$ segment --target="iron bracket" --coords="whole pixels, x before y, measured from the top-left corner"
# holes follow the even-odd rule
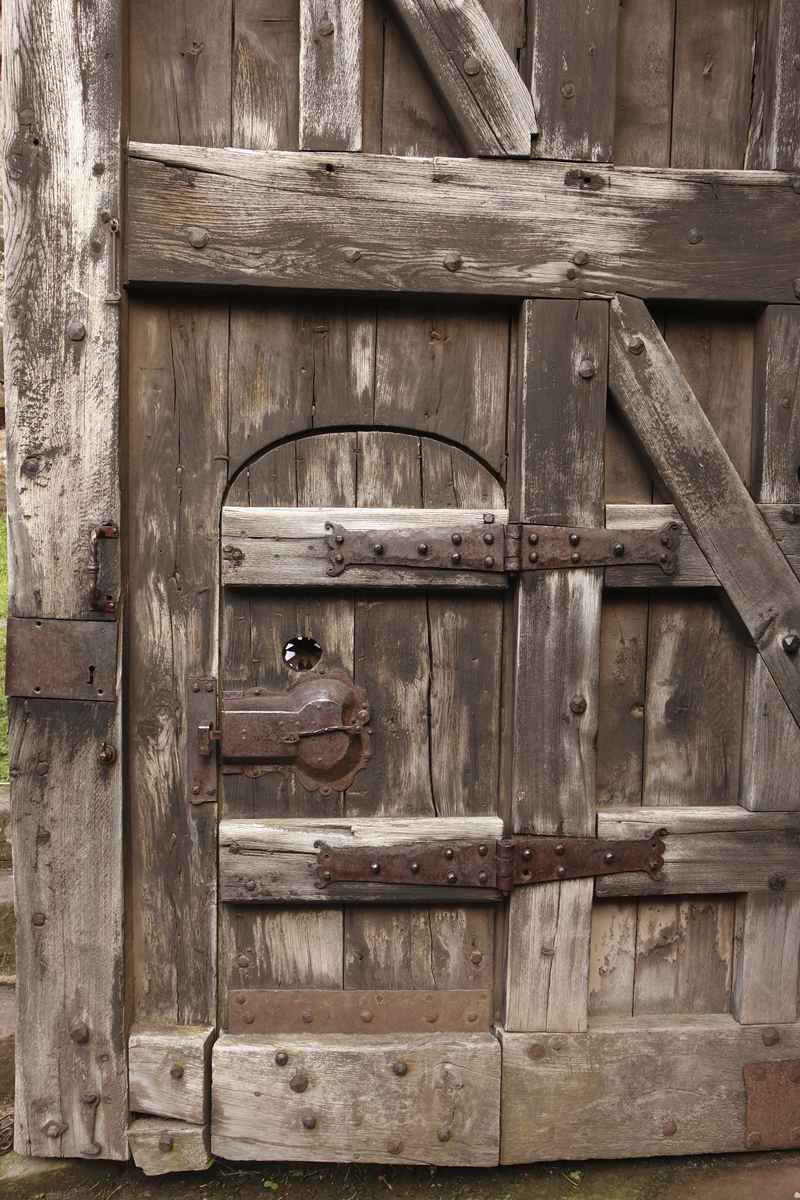
[[[663,863],[665,829],[661,829],[647,839],[606,841],[565,837],[543,837],[504,839],[493,843],[441,842],[382,848],[356,847],[333,848],[321,841],[313,843],[318,850],[316,872],[320,889],[341,881],[438,886],[454,886],[496,889],[507,895],[514,887],[543,882],[643,871],[655,878]]]
[[[99,586],[99,539],[118,539],[119,535],[118,526],[110,524],[89,526],[89,557],[87,567],[87,571],[89,579],[89,607],[91,611],[114,613],[116,609],[115,601],[111,599],[105,599]]]

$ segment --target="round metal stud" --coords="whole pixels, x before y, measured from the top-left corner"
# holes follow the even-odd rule
[[[604,856],[604,862],[608,865],[614,862],[615,856],[613,852],[607,852]]]
[[[460,564],[462,560],[460,553],[453,553],[451,556],[451,562],[455,565]]]
[[[529,847],[522,850],[522,857],[524,861],[529,861],[532,857],[532,851]]]
[[[183,1076],[184,1068],[182,1064],[176,1063],[170,1068],[170,1075],[173,1079],[178,1080]]]
[[[189,243],[193,248],[200,249],[204,248],[208,244],[209,238],[209,233],[205,228],[199,227],[191,227],[188,231],[188,239]]]
[[[478,880],[479,884],[484,885],[487,883],[488,877],[486,873],[482,871],[478,875]]]
[[[370,870],[373,875],[376,875],[380,873],[380,864],[377,862],[373,862],[370,866]]]
[[[455,884],[457,881],[457,877],[456,873],[451,871],[447,873],[446,880],[448,884]]]
[[[256,888],[256,884],[254,880],[250,879],[245,882],[245,889],[249,892],[253,892]]]
[[[241,1005],[245,1003],[246,998],[244,993],[238,993],[235,998],[237,1003]]]
[[[252,1024],[254,1021],[254,1017],[253,1012],[247,1011],[243,1013],[243,1019],[244,1023],[248,1024]]]
[[[288,1061],[288,1054],[285,1052],[278,1052],[275,1056],[275,1061],[276,1065],[283,1066],[287,1065]]]
[[[486,511],[483,515],[483,522],[486,524],[494,524],[494,514]]]
[[[488,853],[488,849],[487,845],[483,844],[479,844],[478,849],[478,854],[482,857],[486,857]]]
[[[426,1021],[431,1024],[435,1023],[438,1019],[438,1012],[431,1010],[426,1015]]]
[[[569,535],[569,541],[572,546],[577,546],[580,542],[580,535],[574,533]]]
[[[428,553],[428,545],[423,542],[418,544],[417,550],[422,557]]]
[[[767,1046],[771,1046],[775,1044],[780,1040],[780,1036],[777,1030],[773,1027],[768,1027],[762,1031],[762,1041]]]
[[[590,379],[594,377],[596,371],[596,367],[594,362],[588,359],[586,359],[581,362],[579,369],[579,375],[585,379]]]
[[[703,234],[698,228],[692,228],[687,231],[686,237],[689,244],[694,245],[699,244],[703,239]]]
[[[411,872],[415,874],[419,873],[420,869],[420,864],[415,861],[411,863],[410,868]]]
[[[671,1119],[666,1121],[662,1125],[662,1132],[663,1136],[668,1137],[674,1136],[677,1131],[677,1123]]]
[[[530,545],[537,545],[539,540],[539,535],[536,533],[530,533],[528,539]]]
[[[86,328],[83,322],[77,319],[72,319],[67,326],[67,335],[70,340],[75,341],[80,341],[84,339],[86,334]]]
[[[32,920],[33,925],[37,927],[43,927],[46,919],[44,915],[45,914],[37,913],[33,915]]]
[[[563,856],[566,852],[566,848],[564,844],[559,842],[556,845],[554,849],[555,854],[559,856]]]
[[[481,62],[475,55],[470,55],[465,59],[463,67],[464,73],[469,76],[477,76],[480,72],[482,68]]]
[[[534,1061],[540,1060],[546,1055],[546,1050],[544,1046],[535,1042],[528,1048],[528,1056]]]
[[[494,567],[495,561],[491,554],[484,557],[483,563],[485,568],[490,569]]]
[[[782,644],[786,653],[791,654],[797,653],[800,648],[800,637],[795,634],[788,634],[782,640]]]
[[[302,1118],[302,1123],[304,1127],[308,1130],[313,1130],[316,1126],[317,1122],[315,1116],[311,1115],[307,1115]]]
[[[387,1152],[394,1155],[398,1155],[402,1152],[403,1146],[403,1142],[399,1139],[390,1139],[387,1143]]]
[[[311,1011],[307,1010],[302,1013],[301,1018],[303,1023],[309,1024],[313,1022],[313,1014]]]
[[[457,272],[463,264],[463,260],[460,254],[456,252],[448,252],[445,256],[444,261],[444,265],[450,272]]]
[[[563,866],[559,866],[556,873],[558,878],[564,878],[566,875],[566,868]]]
[[[384,551],[384,547],[382,543],[375,543],[373,546],[373,553],[377,556],[383,555]]]
[[[69,1032],[69,1036],[72,1041],[77,1044],[85,1043],[88,1038],[88,1028],[85,1022],[79,1022],[72,1027]]]
[[[628,351],[635,355],[639,355],[645,350],[645,344],[643,338],[639,335],[634,335],[628,342]]]
[[[302,1074],[296,1074],[291,1079],[289,1085],[291,1089],[297,1093],[302,1093],[308,1088],[308,1077]]]
[[[491,532],[486,532],[483,536],[483,540],[485,544],[490,545],[494,544],[494,536]]]
[[[408,1068],[406,1063],[402,1061],[399,1061],[394,1064],[394,1075],[401,1077],[406,1075]]]
[[[625,554],[625,548],[624,543],[618,541],[613,547],[613,552],[615,556],[620,557]]]
[[[451,848],[447,848],[444,852],[444,857],[448,860],[452,860],[454,856],[454,852]]]
[[[539,554],[535,551],[531,551],[528,556],[529,562],[534,563],[538,562]]]
[[[367,1023],[371,1023],[373,1019],[373,1014],[369,1010],[365,1010],[360,1014],[362,1022]]]
[[[452,544],[457,546],[461,545],[462,541],[462,536],[458,533],[453,533],[451,536],[451,540]]]
[[[451,1137],[451,1130],[445,1126],[441,1126],[437,1132],[438,1140],[443,1143],[449,1141]]]

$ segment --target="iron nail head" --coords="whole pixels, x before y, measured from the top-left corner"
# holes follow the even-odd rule
[[[193,248],[200,249],[204,248],[209,243],[209,233],[204,227],[190,227],[188,231],[188,239],[189,243]]]
[[[595,363],[589,359],[585,359],[580,363],[579,372],[580,376],[585,379],[590,379],[595,375],[596,369]]]
[[[387,1143],[387,1150],[389,1154],[397,1155],[401,1153],[403,1148],[403,1142],[398,1139],[390,1139]]]
[[[770,875],[768,882],[769,888],[774,891],[780,891],[786,886],[786,878],[779,874]]]
[[[459,252],[446,252],[444,259],[444,265],[446,269],[452,272],[457,272],[463,265],[463,259]]]
[[[482,64],[479,58],[473,55],[470,55],[465,58],[463,67],[465,75],[476,77],[482,69]]]
[[[88,1035],[88,1028],[85,1022],[78,1022],[69,1030],[69,1037],[74,1043],[79,1044],[86,1042]]]
[[[72,319],[67,326],[67,336],[72,341],[80,341],[84,339],[86,334],[86,328],[84,323],[77,319]]]
[[[297,1093],[302,1093],[308,1088],[308,1077],[302,1074],[295,1074],[290,1081],[290,1088]]]
[[[451,1129],[445,1126],[441,1126],[437,1132],[438,1140],[443,1143],[449,1141],[451,1137]]]
[[[783,648],[787,654],[796,654],[800,648],[800,637],[795,634],[785,635],[782,641]]]
[[[561,87],[561,93],[564,98],[569,99],[574,97],[575,93],[575,88],[572,82],[566,81]]]
[[[170,1076],[176,1080],[182,1078],[184,1071],[183,1065],[175,1062],[170,1069]]]
[[[168,1135],[162,1135],[159,1140],[159,1150],[163,1152],[169,1152],[173,1150],[174,1144],[174,1140],[172,1136]]]
[[[666,1137],[672,1137],[677,1131],[677,1123],[671,1119],[666,1121],[662,1125],[662,1134]]]
[[[773,1027],[768,1027],[762,1031],[762,1041],[767,1046],[771,1046],[775,1044],[780,1040],[780,1036],[777,1030]]]
[[[394,1064],[394,1074],[399,1077],[402,1077],[406,1075],[408,1069],[407,1064],[403,1061],[399,1061]]]
[[[315,1116],[311,1115],[307,1115],[302,1118],[302,1123],[304,1127],[308,1130],[313,1130],[316,1126],[317,1122]]]
[[[629,352],[635,355],[639,355],[645,350],[645,344],[643,338],[639,335],[635,335],[628,340],[628,348]]]
[[[285,1052],[278,1052],[275,1056],[275,1061],[276,1065],[283,1066],[287,1065],[288,1061],[288,1054]]]
[[[690,245],[695,245],[703,241],[703,234],[698,228],[690,228],[686,234],[686,238]]]

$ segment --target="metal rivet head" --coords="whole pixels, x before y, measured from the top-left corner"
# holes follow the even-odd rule
[[[245,955],[239,955],[237,958],[237,965],[241,968],[245,968],[249,966],[250,962],[249,958]]]
[[[483,564],[486,569],[490,569],[494,567],[495,561],[492,555],[486,555],[483,561]]]
[[[211,693],[214,689],[214,684],[211,682],[205,682],[205,689],[206,693]]]
[[[370,870],[373,875],[379,874],[380,870],[380,864],[377,862],[373,862],[370,866]]]
[[[302,1093],[308,1088],[308,1077],[302,1074],[295,1074],[290,1081],[290,1088],[297,1093]]]
[[[528,1055],[532,1060],[537,1061],[543,1058],[546,1054],[546,1050],[544,1046],[535,1042],[528,1048]]]
[[[521,855],[524,861],[529,861],[532,857],[532,850],[529,848],[524,848]]]
[[[174,1140],[172,1136],[168,1135],[162,1135],[159,1140],[159,1150],[163,1152],[169,1152],[173,1150],[174,1144]]]
[[[780,1040],[780,1036],[777,1030],[773,1027],[768,1027],[762,1031],[762,1041],[767,1046],[771,1046],[775,1044]]]
[[[483,957],[482,952],[477,950],[472,952],[470,956],[470,961],[475,965],[479,965],[482,961]]]
[[[570,545],[575,546],[579,545],[580,541],[580,535],[574,533],[569,535],[569,539]]]
[[[88,1029],[86,1023],[82,1022],[78,1022],[69,1030],[69,1037],[74,1043],[78,1044],[86,1042],[88,1038]]]
[[[537,545],[539,540],[539,535],[535,532],[529,534],[528,540],[530,545]]]
[[[456,252],[448,252],[444,258],[444,265],[450,272],[456,272],[463,266],[463,260],[460,254]]]
[[[478,854],[482,857],[486,857],[488,853],[488,846],[484,844],[480,844],[478,847]]]
[[[200,793],[200,789],[199,785],[193,785],[191,789],[191,791],[193,795],[197,795]]]
[[[573,256],[572,261],[576,266],[583,266],[587,264],[589,256],[585,251],[581,250],[576,252]]]
[[[60,1136],[61,1132],[65,1131],[67,1127],[55,1121],[51,1121],[44,1126],[42,1132],[49,1138],[54,1139]]]
[[[619,542],[613,545],[613,554],[617,557],[623,556],[625,552],[625,547],[623,542]]]
[[[252,879],[248,879],[245,883],[245,889],[250,892],[255,891],[256,887],[256,882]]]
[[[539,557],[538,552],[534,551],[530,551],[528,555],[529,562],[534,563],[538,562]]]
[[[447,883],[451,885],[457,883],[457,874],[451,871],[447,873],[446,879]]]
[[[403,1146],[403,1142],[398,1139],[390,1139],[387,1143],[387,1152],[394,1155],[398,1155],[402,1152]]]
[[[576,564],[580,562],[581,558],[580,554],[578,552],[574,552],[571,556],[572,563]]]
[[[21,468],[22,472],[27,475],[32,476],[38,473],[40,462],[39,458],[34,456],[29,456],[24,459]]]
[[[482,63],[476,56],[470,55],[465,58],[463,66],[464,73],[469,76],[476,76],[482,71]]]
[[[69,321],[67,328],[67,335],[70,340],[75,341],[80,341],[84,339],[86,334],[86,328],[83,322],[77,319]]]
[[[488,875],[484,872],[479,872],[478,876],[478,880],[479,884],[484,885],[488,882]]]
[[[555,845],[554,850],[555,854],[559,856],[563,856],[566,852],[566,848],[564,844],[559,842]]]
[[[561,87],[561,93],[563,97],[569,99],[574,97],[575,93],[574,83],[566,82]]]
[[[373,546],[373,553],[377,556],[383,555],[384,551],[384,547],[382,543],[375,543]]]
[[[362,256],[362,252],[356,248],[347,248],[344,253],[346,261],[351,264],[357,262]]]
[[[410,868],[411,872],[415,874],[419,873],[420,869],[420,864],[415,861],[411,863]]]
[[[189,243],[193,248],[202,249],[208,244],[209,238],[209,233],[205,228],[199,227],[191,227],[188,231],[188,239]]]
[[[215,794],[215,790],[216,790],[214,786],[210,786],[206,788],[206,793],[208,796],[212,796]]]
[[[788,397],[782,397],[779,403],[781,408],[785,409],[789,409],[791,406],[791,399]]]
[[[613,852],[607,852],[604,856],[604,862],[608,865],[614,862],[615,856]]]
[[[38,762],[35,770],[37,775],[42,776],[47,775],[49,768],[49,764],[46,762]]]
[[[431,1024],[435,1023],[438,1019],[438,1012],[431,1010],[426,1015],[426,1021]]]
[[[667,1120],[662,1125],[662,1134],[666,1137],[672,1137],[677,1131],[677,1123],[673,1120]]]
[[[170,1076],[176,1080],[180,1079],[184,1073],[184,1066],[176,1062],[170,1069]]]
[[[558,867],[556,873],[558,878],[566,878],[566,869],[563,865]]]
[[[417,552],[422,556],[426,555],[428,552],[428,546],[425,542],[418,543]]]
[[[450,1140],[451,1136],[451,1131],[447,1126],[443,1126],[439,1128],[437,1134],[439,1142],[446,1142]]]
[[[335,561],[338,565],[339,564],[343,563],[344,559],[344,557],[341,553],[337,553],[335,556]]]
[[[634,335],[628,342],[628,348],[629,352],[635,355],[640,355],[646,347],[643,338],[638,335]]]
[[[650,860],[649,865],[650,870],[655,871],[660,869],[663,863],[656,859],[652,859],[654,860]]]
[[[596,370],[596,366],[594,362],[588,359],[586,359],[581,362],[579,369],[579,375],[585,379],[590,379],[594,377]]]
[[[570,710],[577,715],[581,714],[586,711],[587,703],[586,699],[579,695],[575,695],[570,702]]]
[[[368,1010],[364,1010],[360,1015],[361,1021],[368,1024],[372,1022],[373,1018],[373,1014]]]
[[[455,565],[460,564],[462,560],[460,553],[453,553],[451,556],[451,562]]]
[[[312,1130],[316,1127],[317,1121],[315,1116],[311,1115],[307,1115],[302,1118],[302,1123],[304,1127],[308,1130]]]
[[[769,877],[768,884],[771,890],[778,891],[782,890],[786,884],[786,879],[783,875],[775,874]]]
[[[32,920],[33,925],[37,927],[42,927],[45,923],[46,917],[41,913],[37,913],[33,915]]]
[[[454,852],[451,848],[447,848],[444,852],[444,857],[448,860],[452,860],[454,856]]]
[[[287,1065],[288,1061],[288,1054],[285,1052],[278,1052],[275,1056],[275,1061],[276,1065],[283,1066]]]
[[[330,882],[332,878],[332,875],[330,871],[323,871],[323,880],[326,882]]]
[[[457,533],[451,534],[451,540],[452,544],[457,545],[455,546],[461,545],[462,541],[461,535]]]
[[[406,1075],[408,1068],[406,1063],[402,1061],[399,1061],[394,1064],[393,1070],[395,1075],[401,1077]]]
[[[783,637],[782,644],[785,652],[789,654],[796,654],[800,648],[800,637],[794,634],[790,634]]]
[[[493,524],[495,519],[493,513],[489,512],[485,512],[483,515],[483,524]]]
[[[686,238],[689,244],[696,245],[703,241],[703,234],[698,228],[690,228],[686,234]]]
[[[313,1014],[311,1011],[307,1010],[302,1013],[301,1018],[303,1023],[309,1024],[313,1022]]]
[[[246,998],[244,993],[240,993],[235,996],[236,1003],[241,1005],[245,1003]]]
[[[248,1010],[243,1013],[243,1019],[244,1023],[250,1024],[254,1022],[254,1014]]]
[[[494,536],[491,532],[486,532],[483,536],[484,543],[491,546],[494,542]]]
[[[334,539],[336,544],[339,545],[343,544],[344,540],[344,536],[341,534],[337,534]]]

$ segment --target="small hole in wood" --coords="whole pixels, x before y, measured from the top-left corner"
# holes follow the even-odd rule
[[[312,669],[316,666],[322,655],[322,647],[312,637],[298,636],[288,640],[283,649],[283,657],[288,666],[294,670],[299,671]]]

